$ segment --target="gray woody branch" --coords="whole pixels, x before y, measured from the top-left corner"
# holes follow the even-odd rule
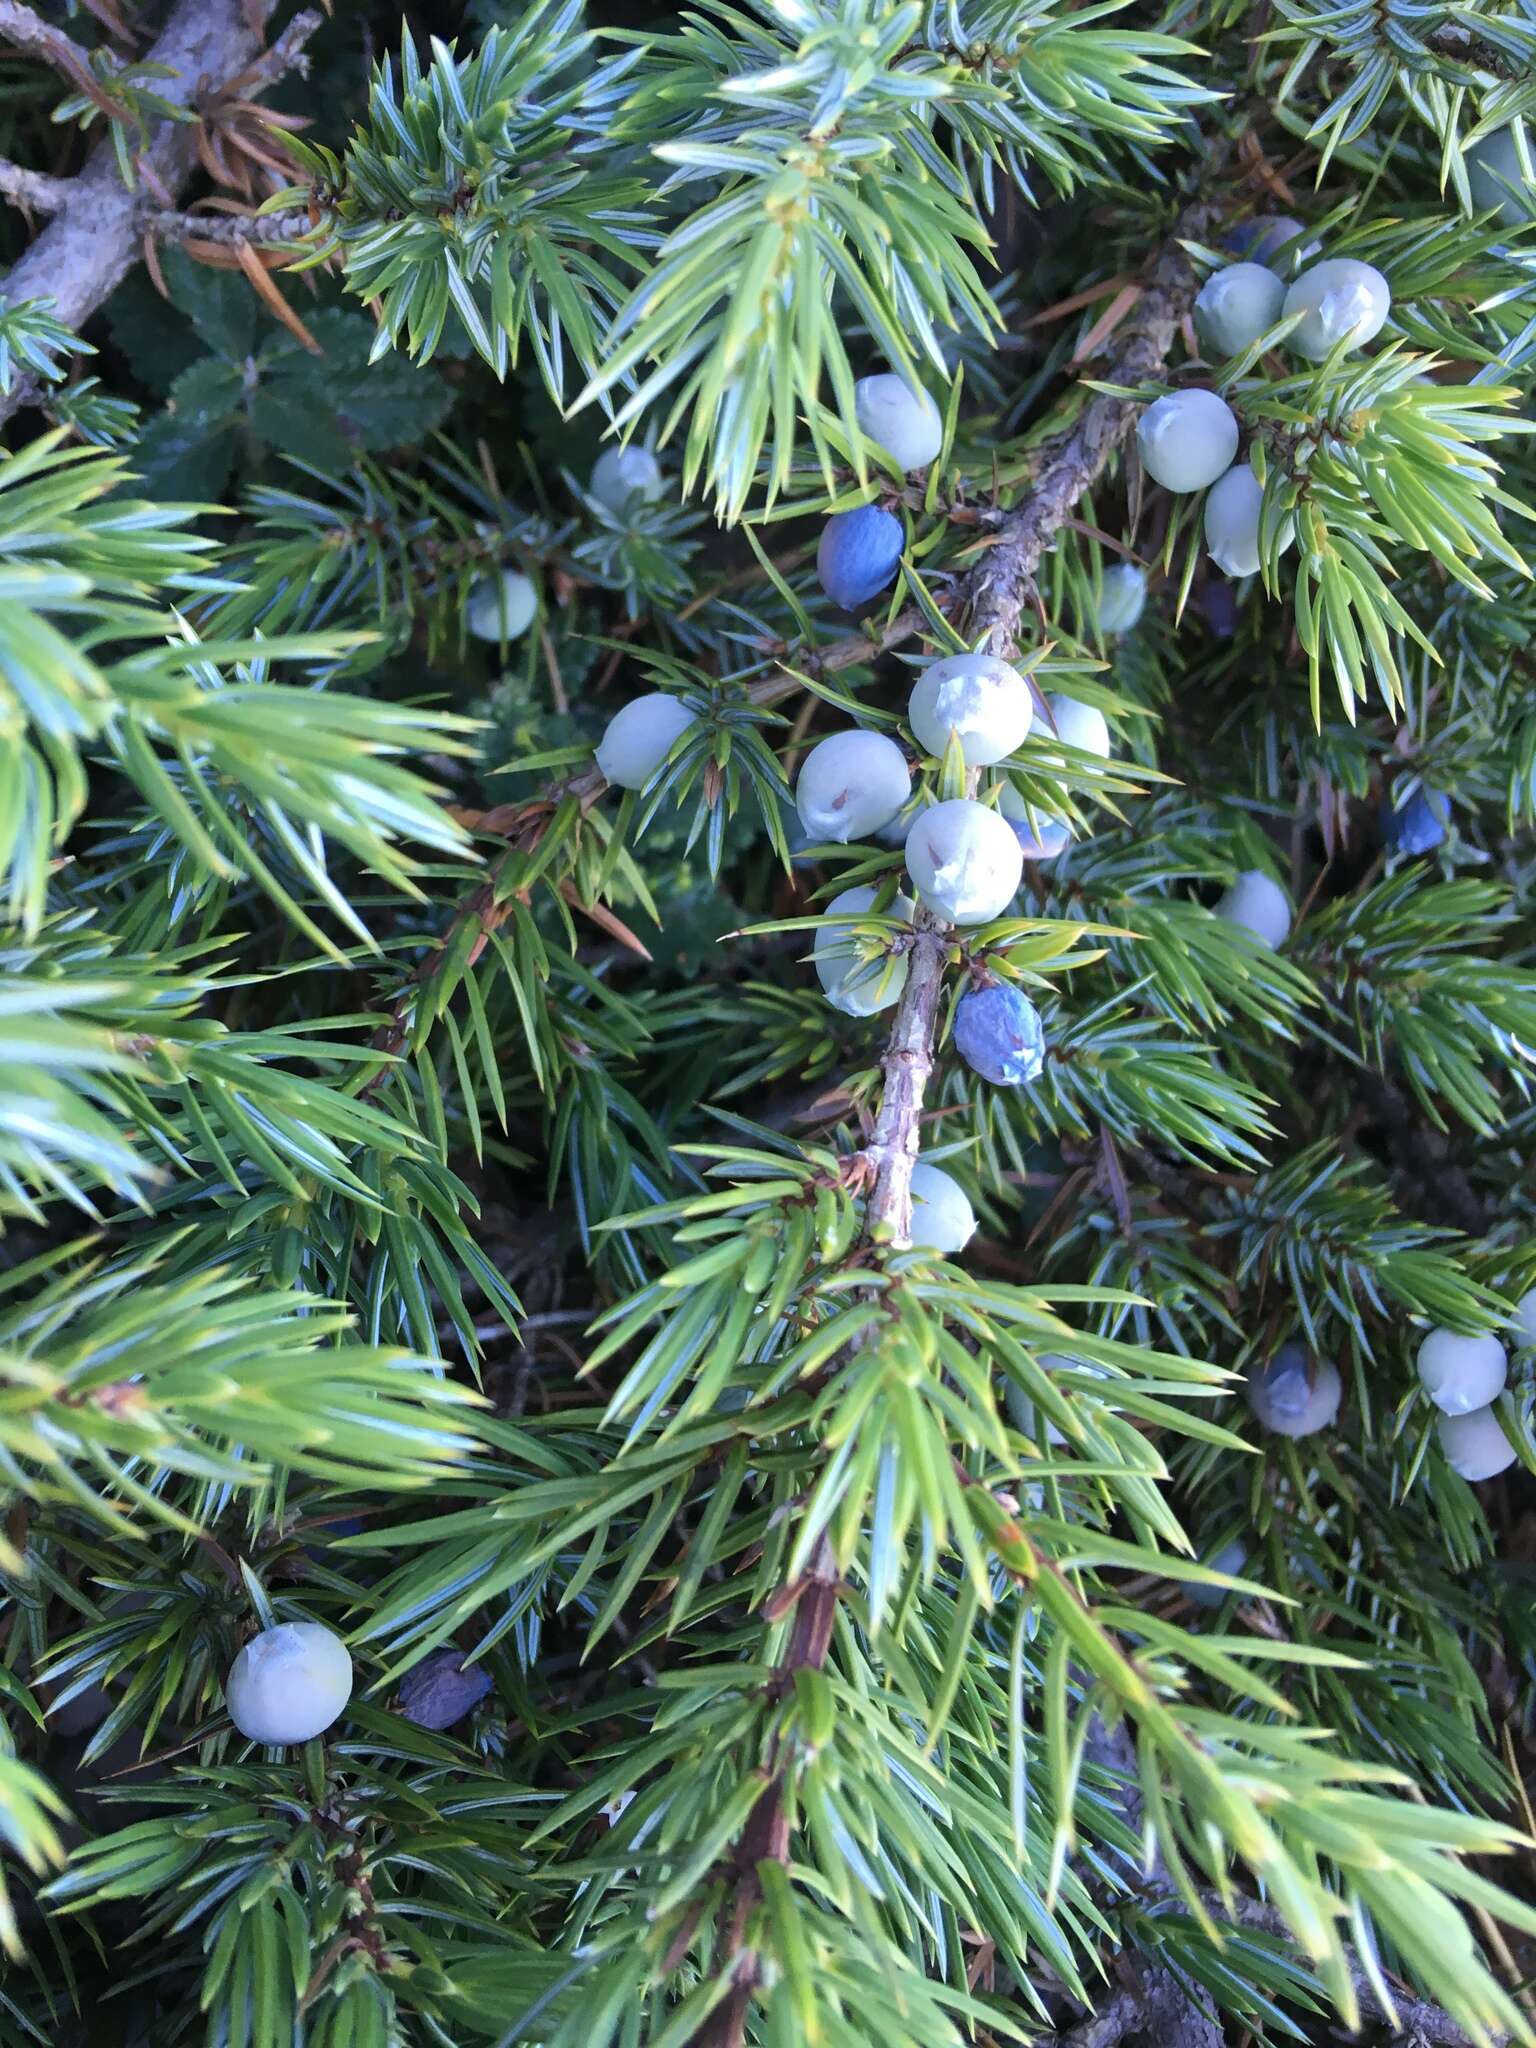
[[[1090,398],[1074,428],[1047,448],[1031,487],[1005,517],[968,580],[965,595],[973,635],[1003,656],[1015,645],[1021,616],[1034,595],[1036,570],[1047,549],[1130,431],[1138,410],[1136,402],[1100,393]],[[880,1111],[866,1157],[874,1169],[874,1184],[866,1210],[866,1237],[880,1235],[899,1245],[909,1241],[911,1176],[918,1149],[919,1123],[932,1057],[932,1045],[951,929],[927,910],[918,909],[910,967],[882,1062],[884,1084]],[[1206,239],[1220,209],[1203,201],[1186,209],[1153,266],[1144,291],[1122,332],[1106,381],[1138,386],[1159,375],[1181,321],[1189,314],[1199,282],[1180,241]]]
[[[66,181],[29,182],[36,176],[9,165],[0,177],[0,190],[53,217],[8,275],[4,287],[8,303],[47,299],[57,320],[76,330],[100,306],[137,259],[145,230],[141,196],[124,185],[110,139],[98,142],[78,175]],[[276,0],[179,0],[146,58],[171,74],[156,80],[156,94],[179,107],[195,108],[252,77],[261,85],[297,61],[303,40],[319,17],[300,16],[272,52],[263,52],[263,30]],[[143,157],[151,184],[175,196],[185,186],[195,158],[195,134],[191,123],[163,121],[152,130]],[[0,0],[0,37],[27,49],[37,48],[31,11],[13,0]],[[0,423],[35,395],[35,385],[20,379],[0,400]]]
[[[996,540],[966,580],[958,608],[999,653],[1010,649],[1043,552],[1128,431],[1136,408],[1101,395],[1091,398],[1074,430],[1051,450],[1029,491],[998,525]],[[932,914],[919,908],[906,980],[882,1059],[883,1091],[875,1129],[864,1156],[875,1173],[866,1208],[864,1237],[904,1245],[909,1237],[911,1178],[952,929]],[[791,1856],[784,1783],[791,1759],[779,1754],[738,1845],[736,1889],[717,1927],[718,1952],[731,1986],[692,2042],[692,2048],[743,2048],[758,1980],[756,1960],[746,1946],[749,1918],[761,1895],[756,1870],[765,1857],[786,1864]],[[1156,265],[1111,369],[1115,382],[1138,383],[1157,374],[1199,282],[1178,245],[1178,237],[1198,237],[1214,216],[1214,209],[1199,205],[1186,211]],[[782,1684],[799,1668],[820,1668],[830,1650],[840,1585],[832,1543],[823,1536],[801,1583],[781,1589],[777,1605],[795,1616],[790,1643],[777,1669]],[[818,665],[822,671],[851,664],[880,650],[856,638],[829,650]],[[1164,2048],[1212,2048],[1212,2037],[1167,2035]],[[907,633],[887,632],[882,647],[921,628],[916,611],[901,615]],[[753,693],[760,701],[789,692],[793,682],[775,677],[769,687]],[[1102,2048],[1113,2048],[1130,2024],[1114,2031],[1108,2008]],[[1156,2021],[1152,2008],[1138,2002],[1135,2015],[1143,2026]],[[1180,1995],[1177,2018],[1203,2020]],[[1099,2038],[1085,2034],[1079,2048],[1101,2048]]]

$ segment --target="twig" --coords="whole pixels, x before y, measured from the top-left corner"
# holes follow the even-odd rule
[[[26,54],[37,57],[68,79],[70,83],[96,97],[100,94],[100,85],[91,69],[88,53],[65,32],[47,22],[22,0],[0,0],[0,39]]]
[[[271,46],[260,54],[243,72],[229,82],[226,90],[247,97],[266,89],[291,71],[307,78],[309,62],[306,45],[323,24],[324,14],[314,9],[305,9],[296,15]]]
[[[160,241],[181,241],[190,244],[200,243],[226,248],[240,243],[279,245],[297,242],[310,232],[313,225],[307,209],[295,208],[266,216],[242,213],[226,215],[158,209],[151,210],[140,216],[140,229]]]
[[[973,623],[987,633],[996,652],[1006,654],[1016,637],[1020,618],[1032,594],[1039,562],[1077,504],[1129,432],[1139,410],[1137,402],[1100,393],[1090,399],[1077,423],[1042,464],[1031,488],[1002,526],[996,543],[986,550],[971,579]],[[1213,202],[1200,202],[1186,209],[1158,257],[1132,316],[1126,323],[1104,381],[1134,387],[1157,377],[1181,323],[1191,308],[1198,283],[1180,240],[1206,241],[1221,209]]]
[[[1011,646],[1041,556],[1126,434],[1136,411],[1131,402],[1097,396],[1038,473],[1030,490],[1000,524],[997,538],[961,585],[974,623],[1005,654]],[[881,1063],[884,1082],[881,1105],[865,1158],[874,1166],[874,1183],[866,1203],[864,1241],[908,1242],[911,1180],[952,929],[930,911],[918,910],[907,975]],[[717,1951],[731,1976],[731,1990],[695,2038],[694,2048],[743,2048],[757,1972],[756,1960],[743,1950],[750,1914],[761,1892],[754,1872],[765,1851],[783,1864],[789,1861],[781,1766],[748,1821],[737,1854],[750,1868],[719,1926]],[[1197,279],[1178,246],[1179,236],[1200,237],[1218,212],[1214,206],[1201,205],[1187,209],[1158,260],[1110,369],[1111,381],[1136,385],[1157,374],[1197,290]],[[821,1630],[825,1657],[839,1591],[830,1546],[824,1538],[817,1551],[816,1584],[827,1607]],[[853,665],[879,649],[861,637],[824,652],[819,667]],[[1206,2036],[1159,2034],[1170,2048],[1209,2048],[1211,2023],[1180,1993],[1182,2018],[1202,2020]],[[921,629],[922,616],[904,611],[881,645]],[[1084,2034],[1075,2048],[1112,2048],[1120,2033]],[[776,1672],[775,1685],[795,1670],[796,1642]],[[1145,2004],[1136,2002],[1136,2018],[1146,2017]]]
[[[98,308],[131,266],[141,245],[140,194],[124,186],[110,139],[97,143],[79,174],[69,181],[68,198],[5,279],[5,297],[11,304],[35,297],[51,300],[55,318],[76,330]],[[262,30],[274,0],[179,0],[145,60],[164,67],[168,75],[155,81],[158,96],[187,108],[219,94],[260,55]],[[195,148],[193,124],[164,120],[153,129],[142,154],[142,178],[147,189],[180,192],[190,172]],[[0,35],[15,39],[14,24],[31,13],[16,0],[0,0]],[[35,393],[20,379],[8,394],[0,395],[0,423]]]
[[[68,201],[71,184],[68,180],[28,169],[7,159],[0,158],[0,196],[17,206],[38,213],[51,215],[59,212]]]

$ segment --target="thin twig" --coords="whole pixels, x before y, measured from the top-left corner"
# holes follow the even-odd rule
[[[156,209],[149,210],[140,217],[141,229],[160,241],[179,241],[193,245],[200,243],[226,248],[242,242],[260,245],[283,245],[298,241],[310,232],[313,224],[307,209],[294,208],[268,215],[241,213],[223,214]]]
[[[0,39],[22,52],[46,63],[79,89],[99,99],[101,89],[90,64],[88,52],[62,30],[48,23],[22,0],[0,0]]]
[[[12,304],[35,298],[51,299],[54,318],[76,330],[103,302],[132,265],[142,248],[141,193],[125,186],[110,138],[96,144],[80,173],[70,180],[67,198],[5,279],[4,296]],[[176,106],[192,108],[216,98],[262,54],[262,31],[274,0],[179,0],[145,58],[167,74],[156,78],[156,95]],[[152,127],[139,160],[142,188],[175,196],[189,177],[195,153],[195,124],[165,120]],[[20,378],[0,400],[0,423],[36,396],[36,385]],[[0,0],[0,35],[16,40],[17,26],[32,13],[17,0]]]
[[[68,201],[71,181],[26,168],[7,159],[0,158],[0,197],[17,206],[36,213],[51,215],[59,212]]]

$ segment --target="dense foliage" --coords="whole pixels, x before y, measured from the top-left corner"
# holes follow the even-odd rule
[[[926,2048],[1062,2034],[1083,2045],[1314,2041],[1338,2023],[1446,2042],[1536,2037],[1536,1646],[1530,1561],[1536,1426],[1536,603],[1530,595],[1536,368],[1536,17],[1529,0],[1078,6],[1047,0],[708,0],[686,10],[548,0],[296,13],[265,0],[0,0],[0,2033],[0,2043],[430,2048]],[[280,1622],[325,1623],[351,1650],[352,1701],[322,1736],[270,1747],[231,1726],[224,1682],[243,1644]],[[981,760],[915,733],[907,698],[924,664],[981,649],[1025,679],[1029,735]],[[976,922],[902,851],[924,805],[983,803],[1023,844],[1022,886]],[[844,842],[807,830],[809,749],[853,724],[898,743],[918,807]],[[1251,468],[1227,504],[1167,488],[1151,405],[1188,392]],[[1475,1455],[1415,1364],[1432,1329],[1503,1344]],[[857,380],[882,371],[930,393],[935,454],[905,467],[868,432]],[[980,1227],[950,1258],[926,1241],[911,1182],[917,1151],[957,1181]],[[1306,276],[1319,257],[1371,267],[1375,329],[1327,332]],[[648,692],[682,706],[633,776],[609,721]],[[1244,251],[1274,269],[1254,317],[1201,291]],[[658,465],[593,466],[626,439]]]

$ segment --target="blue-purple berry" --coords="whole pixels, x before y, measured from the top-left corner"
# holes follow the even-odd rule
[[[966,992],[956,1008],[953,1039],[962,1058],[975,1073],[998,1086],[1016,1087],[1035,1080],[1043,1069],[1045,1053],[1043,1026],[1035,1005],[1017,989],[1004,983]]]
[[[461,1652],[447,1648],[424,1659],[401,1681],[400,1706],[404,1717],[421,1727],[436,1731],[447,1730],[470,1712],[493,1689],[489,1674],[479,1665],[464,1666]]]
[[[905,543],[903,523],[890,512],[871,503],[831,517],[826,524],[819,543],[817,560],[818,576],[828,598],[843,609],[852,610],[872,600],[891,585],[896,576]]]
[[[1438,792],[1420,785],[1400,808],[1395,808],[1389,797],[1383,807],[1382,828],[1389,849],[1410,856],[1429,854],[1445,839],[1450,813],[1449,801]]]

